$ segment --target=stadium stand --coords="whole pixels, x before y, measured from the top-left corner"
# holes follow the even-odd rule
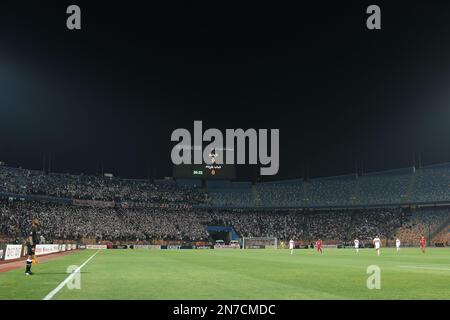
[[[417,170],[413,177],[414,177],[413,194],[413,200],[416,202],[442,202],[449,201],[450,197],[450,163],[425,167]]]
[[[386,241],[393,241],[395,236],[401,237],[405,244],[417,245],[417,237],[422,233],[426,235],[450,217],[450,208],[435,209],[431,208],[416,209],[412,214],[409,209],[398,208],[380,209],[291,210],[209,209],[183,208],[106,208],[42,202],[1,200],[0,205],[0,233],[7,235],[12,239],[20,238],[24,236],[32,218],[39,218],[45,226],[43,235],[46,239],[57,240],[94,238],[98,241],[104,240],[137,241],[169,240],[188,241],[202,241],[210,239],[207,230],[207,225],[217,225],[232,226],[241,237],[276,237],[280,239],[294,238],[307,243],[319,238],[331,242],[349,242],[358,237],[363,242],[369,243],[376,234]]]
[[[184,180],[180,186],[172,180],[173,184],[166,181],[161,181],[158,183],[151,183],[147,180],[139,180],[123,179],[81,175],[59,174],[53,173],[49,174],[39,171],[20,169],[0,166],[0,191],[5,194],[22,195],[42,195],[60,198],[66,198],[82,200],[109,201],[133,201],[159,203],[188,203],[192,204],[199,203],[204,201],[204,193],[200,191],[196,184],[187,186]]]
[[[450,164],[442,164],[418,169],[410,168],[368,174],[360,176],[350,175],[304,180],[292,180],[253,184],[247,182],[207,181],[205,188],[200,180],[180,180],[166,179],[154,181],[121,179],[117,178],[52,173],[0,166],[0,234],[4,238],[21,239],[32,218],[39,217],[46,226],[44,237],[59,240],[93,238],[97,240],[126,241],[157,241],[162,239],[182,241],[208,241],[207,225],[232,226],[241,237],[276,237],[280,239],[294,238],[307,243],[318,238],[331,242],[350,242],[355,238],[369,242],[376,234],[389,243],[398,235],[405,245],[417,245],[417,235],[423,234],[430,240],[448,242],[444,230],[450,223]]]
[[[427,239],[433,239],[433,242],[438,242],[443,240],[436,237],[438,232],[442,229],[447,226],[450,218],[450,210],[447,208],[423,208],[421,209],[413,210],[407,222],[402,225],[396,232],[396,237],[399,237],[404,245],[411,246],[418,246],[420,235],[424,235]]]
[[[450,203],[450,163],[419,168],[409,168],[366,174],[361,176],[349,175],[312,179],[306,181],[302,180],[295,180],[266,183],[260,183],[239,192],[226,188],[216,188],[212,190],[208,190],[210,197],[209,205],[223,207],[266,207],[293,208],[298,207],[315,208],[365,206],[376,206],[409,204]]]

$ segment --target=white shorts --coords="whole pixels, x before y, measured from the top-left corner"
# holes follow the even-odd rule
[[[375,244],[375,249],[378,249],[376,250],[380,249],[380,245],[379,244]]]

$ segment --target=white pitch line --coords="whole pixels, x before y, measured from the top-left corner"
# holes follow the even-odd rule
[[[43,300],[51,300],[67,283],[74,277],[76,273],[79,273],[84,266],[100,251],[97,251],[90,257],[80,266],[76,269],[64,280],[53,290],[42,299]]]
[[[435,270],[439,270],[450,271],[450,268],[436,267],[417,266],[399,266],[397,267],[404,268],[418,269]]]

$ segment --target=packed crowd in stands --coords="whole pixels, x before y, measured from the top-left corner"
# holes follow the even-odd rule
[[[0,233],[8,235],[12,238],[20,238],[27,234],[33,218],[38,218],[42,224],[42,235],[49,240],[62,240],[67,239],[80,240],[84,238],[94,238],[98,240],[128,240],[132,241],[154,239],[193,240],[207,238],[208,234],[195,214],[185,209],[167,208],[126,209],[122,208],[103,208],[58,204],[41,202],[13,201],[2,200],[0,207]]]
[[[22,195],[43,195],[64,198],[87,200],[108,201],[144,201],[156,203],[185,203],[194,204],[203,202],[204,198],[204,193],[197,188],[178,186],[175,184],[155,184],[145,180],[133,180],[81,175],[59,174],[54,173],[46,174],[41,171],[37,171],[13,168],[0,166],[0,192]]]
[[[357,237],[363,240],[369,241],[376,235],[385,238],[391,238],[397,228],[401,226],[407,219],[407,214],[399,209],[365,209],[363,210],[334,210],[300,211],[296,210],[280,211],[253,211],[241,210],[225,211],[220,214],[225,225],[232,225],[238,233],[248,237],[276,237],[280,239],[288,239],[292,238],[304,241],[314,241],[320,238],[329,241],[349,241]]]
[[[448,208],[420,209],[416,210],[400,208],[397,204],[417,201],[426,202],[450,202],[450,164],[414,170],[403,170],[362,176],[350,175],[338,177],[314,179],[308,181],[296,180],[254,185],[228,182],[227,188],[201,188],[197,186],[184,186],[171,179],[168,183],[152,183],[146,180],[134,180],[80,175],[58,174],[0,166],[0,222],[0,236],[19,239],[26,233],[32,218],[38,217],[44,225],[43,236],[47,239],[74,239],[93,238],[100,240],[150,241],[160,239],[191,241],[209,239],[206,225],[217,225],[232,226],[241,237],[272,237],[310,241],[320,238],[327,241],[349,242],[356,238],[367,242],[375,236],[390,240],[397,236],[402,237],[405,243],[415,243],[417,235],[423,233],[432,237],[450,221]],[[19,201],[20,196],[38,195],[51,198],[55,203],[30,199]],[[369,204],[384,205],[384,209],[351,209]],[[102,203],[85,203],[86,200],[94,200]],[[67,198],[71,201],[59,201]]]
[[[436,230],[441,230],[449,232],[446,227],[450,225],[450,210],[446,208],[430,208],[426,210],[427,214],[423,214],[423,210],[413,211],[408,222],[403,225],[396,233],[396,236],[400,238],[405,245],[412,245],[417,244],[419,234],[428,237],[433,237],[438,234],[433,233]]]
[[[0,192],[22,195],[41,195],[61,198],[103,201],[121,201],[202,205],[212,207],[234,207],[238,208],[265,207],[338,207],[368,205],[380,205],[439,202],[450,201],[450,163],[416,169],[410,168],[357,176],[356,174],[343,176],[302,180],[281,181],[274,183],[260,183],[255,185],[238,183],[226,183],[226,187],[213,189],[179,185],[174,179],[171,183],[152,183],[147,180],[134,180],[102,177],[51,173],[47,174],[41,171],[30,170],[0,166]],[[239,188],[232,188],[235,184]]]
[[[98,241],[103,240],[143,241],[164,240],[196,241],[210,239],[206,226],[211,225],[233,226],[239,236],[252,237],[276,237],[280,239],[294,239],[307,242],[320,238],[329,242],[347,242],[357,238],[368,242],[376,236],[391,240],[396,236],[397,230],[404,230],[412,226],[414,237],[424,230],[416,228],[419,220],[426,222],[432,220],[436,227],[439,223],[435,222],[436,209],[421,209],[413,212],[403,209],[316,210],[265,210],[261,211],[237,209],[213,209],[149,208],[100,208],[39,202],[0,200],[0,234],[7,235],[12,239],[25,237],[32,219],[37,218],[43,223],[42,234],[48,240],[80,240],[84,238],[94,238]],[[438,209],[440,217],[450,217],[450,208]],[[401,236],[406,238],[406,233],[402,231]]]

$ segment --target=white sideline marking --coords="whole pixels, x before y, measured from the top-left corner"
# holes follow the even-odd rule
[[[405,268],[420,269],[437,270],[441,270],[450,271],[450,268],[436,267],[417,266],[398,266],[401,268]]]
[[[97,251],[90,257],[80,266],[76,269],[64,280],[53,290],[42,299],[43,300],[51,300],[67,283],[74,277],[75,273],[79,273],[84,266],[100,251]]]

